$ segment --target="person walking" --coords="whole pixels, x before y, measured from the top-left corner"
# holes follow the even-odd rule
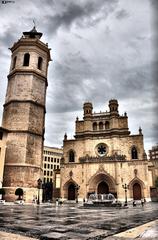
[[[143,208],[144,205],[144,199],[141,199],[141,204]]]

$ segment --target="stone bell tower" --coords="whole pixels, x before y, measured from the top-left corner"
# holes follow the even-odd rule
[[[15,192],[16,188],[22,188],[24,192],[24,197],[27,202],[32,201],[34,195],[37,195],[37,180],[42,177],[42,168],[43,146],[44,135],[45,117],[45,103],[46,99],[47,77],[48,64],[51,59],[50,56],[50,50],[47,44],[44,44],[40,39],[43,33],[37,32],[35,26],[30,32],[23,32],[23,35],[10,49],[12,53],[10,71],[8,77],[8,83],[4,107],[2,123],[2,127],[8,130],[8,134],[6,144],[6,152],[3,182],[3,186],[6,190],[6,200],[11,201],[15,199]]]

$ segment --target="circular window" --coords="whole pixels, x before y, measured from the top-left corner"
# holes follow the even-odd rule
[[[97,155],[101,156],[101,157],[106,155],[107,153],[107,145],[103,143],[101,143],[96,146],[96,151]]]

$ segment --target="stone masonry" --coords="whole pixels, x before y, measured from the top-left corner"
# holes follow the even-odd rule
[[[8,77],[8,83],[4,107],[2,123],[2,127],[8,131],[6,143],[6,150],[3,185],[6,191],[6,200],[10,201],[15,200],[15,189],[19,187],[23,189],[26,202],[31,202],[34,195],[37,195],[37,180],[42,177],[42,167],[43,145],[44,136],[45,114],[45,105],[47,82],[47,75],[48,63],[50,60],[50,50],[47,45],[40,41],[42,34],[36,31],[35,27],[29,32],[24,32],[23,35],[10,49],[12,53],[10,71]]]
[[[148,161],[144,149],[143,136],[141,127],[136,135],[131,135],[128,128],[128,118],[126,113],[122,116],[119,115],[118,108],[118,104],[117,100],[113,99],[109,101],[109,107],[110,111],[95,113],[92,112],[93,107],[91,103],[85,103],[83,107],[84,112],[84,116],[83,120],[76,119],[76,128],[75,139],[67,139],[67,136],[65,135],[63,148],[64,152],[64,156],[61,167],[61,196],[63,199],[74,200],[76,199],[76,195],[78,195],[79,200],[86,199],[90,193],[113,193],[119,200],[123,200],[125,197],[125,191],[122,185],[127,184],[128,188],[127,195],[128,199],[139,199],[143,198],[150,199],[150,186],[152,186],[152,179],[151,172],[148,171]],[[76,190],[76,186],[80,186],[78,190]]]

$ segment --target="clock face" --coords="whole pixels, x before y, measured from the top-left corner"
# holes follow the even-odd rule
[[[102,157],[103,155],[104,157],[107,153],[107,146],[103,143],[101,143],[97,145],[96,148],[97,154]]]

